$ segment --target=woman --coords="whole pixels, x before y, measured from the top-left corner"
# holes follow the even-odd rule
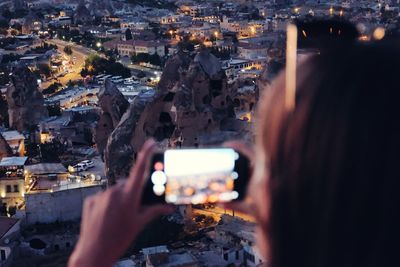
[[[400,60],[399,52],[386,44],[358,44],[349,46],[345,49],[328,52],[310,59],[298,68],[296,106],[292,111],[285,108],[284,73],[278,78],[272,90],[266,94],[259,104],[254,163],[255,167],[248,198],[245,202],[232,205],[237,209],[249,212],[257,219],[259,227],[258,244],[260,250],[272,267],[290,266],[400,266],[397,255],[400,239],[400,129],[400,110],[397,104],[400,98],[400,87],[397,73]],[[70,266],[109,266],[120,257],[145,224],[158,215],[171,212],[170,207],[160,206],[143,209],[139,203],[146,162],[154,146],[154,142],[147,142],[125,186],[115,187],[86,201],[83,214],[81,236],[70,260]],[[250,156],[249,150],[236,142],[233,146]]]

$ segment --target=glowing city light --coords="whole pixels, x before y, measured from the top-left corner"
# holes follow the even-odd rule
[[[382,27],[378,27],[374,30],[373,34],[373,38],[378,41],[383,39],[384,38],[386,33],[384,28]]]

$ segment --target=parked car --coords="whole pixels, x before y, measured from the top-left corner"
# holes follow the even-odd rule
[[[81,172],[82,171],[86,171],[87,169],[87,165],[85,164],[79,163],[73,166],[69,166],[68,168],[68,171],[71,173]]]
[[[94,162],[90,160],[85,160],[81,162],[81,164],[85,164],[87,168],[91,168],[94,167]]]

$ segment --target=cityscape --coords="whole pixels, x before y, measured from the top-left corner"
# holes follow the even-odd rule
[[[105,190],[126,179],[145,141],[153,137],[161,149],[190,147],[195,148],[216,147],[230,140],[241,140],[248,143],[254,143],[255,111],[261,92],[269,90],[274,79],[286,65],[286,27],[291,21],[321,19],[351,22],[357,28],[359,42],[378,40],[400,33],[400,2],[393,0],[349,0],[345,1],[311,0],[68,0],[1,0],[0,8],[0,266],[66,266],[79,237],[81,215],[85,198]],[[222,208],[214,203],[176,206],[174,214],[159,218],[146,227],[136,241],[114,266],[122,267],[139,266],[177,267],[182,266],[269,266],[258,250],[255,241],[255,220],[250,216],[234,210]],[[299,56],[311,52],[306,49],[298,49]]]

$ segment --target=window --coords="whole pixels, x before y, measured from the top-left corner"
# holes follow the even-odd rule
[[[246,251],[244,251],[244,259],[245,261],[249,260],[254,263],[255,263],[255,259],[254,255],[251,254]]]
[[[18,185],[14,185],[14,192],[19,192],[19,186]]]
[[[1,261],[5,261],[6,259],[6,255],[5,250],[1,249],[0,252],[0,259]]]
[[[6,187],[6,191],[7,193],[11,193],[12,191],[11,185],[7,185]]]

